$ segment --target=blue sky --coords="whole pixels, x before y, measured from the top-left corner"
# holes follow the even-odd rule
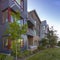
[[[53,26],[56,31],[57,29],[57,34],[59,34],[58,36],[60,37],[60,0],[28,0],[28,11],[34,10],[34,8],[37,12],[41,20],[41,21],[46,20],[48,21],[46,22],[50,25],[48,26]]]

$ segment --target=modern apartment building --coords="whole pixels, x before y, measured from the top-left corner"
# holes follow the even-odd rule
[[[40,30],[41,28],[40,33],[40,39],[45,38],[46,38],[47,34],[49,31],[49,27],[46,20],[42,21],[41,22]]]
[[[39,45],[39,40],[40,40],[40,24],[41,24],[41,22],[35,10],[33,10],[28,13],[28,16],[31,19],[27,21],[32,21],[28,24],[29,27],[28,27],[31,30],[31,32],[33,35],[28,35],[28,40],[30,45],[32,45],[32,46],[38,46]],[[32,22],[32,23],[31,23]],[[30,32],[30,31],[29,32]]]
[[[4,35],[4,38],[3,35],[8,26],[7,22],[11,22],[15,19],[14,18],[11,13],[17,14],[18,11],[20,14],[21,21],[20,19],[20,21],[24,22],[21,24],[27,23],[26,18],[27,20],[27,0],[18,0],[20,1],[16,0],[0,0],[0,51],[1,53],[4,49],[5,52],[5,50],[10,50],[11,44],[11,40],[8,39],[8,47],[5,46],[6,41],[6,37],[10,35],[6,34],[8,35]],[[7,52],[8,52],[9,51],[7,51]]]
[[[27,41],[27,49],[30,49],[30,46],[33,46],[33,37],[35,36],[34,29],[35,24],[34,20],[30,17],[28,17],[27,21],[28,25],[27,36],[28,40]]]

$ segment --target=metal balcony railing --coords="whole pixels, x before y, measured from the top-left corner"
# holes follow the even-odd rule
[[[35,36],[34,30],[33,30],[29,28],[28,27],[27,35],[34,36]]]
[[[22,11],[22,9],[18,2],[14,0],[7,0],[1,3],[2,7],[2,11],[3,10],[9,7],[13,8],[14,6],[18,8],[15,8],[20,10],[18,11]]]
[[[17,1],[13,0],[9,0],[10,7],[14,10],[17,11],[21,12],[20,13],[22,18],[26,18],[25,13],[24,14],[23,10],[21,6]]]
[[[22,9],[20,5],[19,5],[17,1],[13,0],[9,0],[9,5],[12,9],[12,7],[17,6],[18,9],[22,11],[21,9]]]
[[[31,23],[35,26],[35,21],[32,19],[28,19],[27,21]]]
[[[26,18],[26,17],[21,7],[21,6],[17,1],[13,0],[5,0],[5,1],[1,3],[2,11],[6,10],[9,6],[13,11],[17,12],[18,11],[19,11],[22,18]]]

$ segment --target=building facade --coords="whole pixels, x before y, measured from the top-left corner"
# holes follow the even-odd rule
[[[40,39],[45,38],[46,38],[47,34],[49,31],[49,27],[46,20],[42,21],[41,22],[40,30],[41,28],[40,33]]]
[[[35,47],[35,46],[37,47],[39,45],[39,40],[40,40],[40,24],[41,24],[41,22],[35,10],[33,10],[28,13],[28,16],[30,18],[30,21],[32,21],[33,25],[31,23],[30,24],[27,24],[31,26],[29,28],[32,29],[32,33],[33,33],[33,35],[31,35],[31,39],[30,36],[28,36],[28,40],[30,40],[29,44],[31,42],[31,46]],[[31,24],[31,25],[30,25]]]
[[[20,21],[18,22],[22,25],[27,23],[28,24],[28,28],[26,34],[25,35],[23,34],[20,36],[22,37],[21,41],[22,43],[20,44],[24,46],[21,47],[21,50],[29,49],[33,48],[37,48],[38,44],[39,46],[39,41],[43,38],[45,37],[48,32],[48,25],[46,21],[46,20],[41,22],[40,17],[39,19],[38,15],[35,10],[33,10],[29,12],[27,12],[27,0],[0,0],[0,52],[7,50],[9,50],[6,52],[10,52],[9,51],[11,47],[11,40],[9,39],[6,39],[7,36],[9,36],[9,34],[7,34],[3,36],[3,35],[5,32],[7,28],[8,27],[9,27],[7,23],[8,22],[13,22],[15,18],[13,16],[11,13],[15,14],[16,15],[18,11],[20,15]],[[6,42],[8,40],[8,44],[7,45],[9,47],[6,47]]]
[[[1,2],[0,2],[0,50],[2,52],[2,51],[5,51],[6,52],[5,50],[7,49],[8,50],[7,52],[10,50],[10,47],[11,47],[11,40],[9,40],[5,38],[8,36],[8,34],[3,37],[2,37],[8,26],[7,22],[13,22],[14,18],[11,13],[13,13],[16,14],[18,12],[20,13],[20,17],[21,19],[20,19],[20,24],[22,24],[22,25],[28,23],[28,28],[27,31],[25,35],[23,34],[23,35],[21,35],[22,39],[21,39],[21,42],[22,42],[21,45],[24,44],[23,47],[21,47],[21,50],[24,50],[24,49],[30,49],[31,46],[38,46],[38,40],[39,40],[38,36],[41,36],[38,33],[40,33],[39,31],[38,33],[36,32],[35,27],[36,26],[36,21],[34,20],[35,19],[29,16],[29,17],[27,16],[27,0],[20,0],[18,1],[18,0],[8,0],[9,1],[1,0]],[[8,40],[8,45],[7,45],[8,47],[6,47],[6,42],[7,42],[7,40]],[[36,36],[36,33],[37,33],[37,36]],[[9,46],[9,49],[8,49]],[[35,37],[37,37],[35,38]],[[38,30],[38,29],[37,29]],[[36,40],[35,40],[36,39]],[[4,43],[3,43],[4,42]]]
[[[8,26],[7,22],[11,22],[15,19],[14,18],[11,13],[17,14],[15,13],[19,12],[20,13],[20,17],[22,22],[24,23],[22,24],[27,23],[26,18],[27,20],[27,0],[19,0],[19,3],[18,0],[0,0],[0,52],[4,52],[5,51],[5,52],[9,53],[9,52],[11,45],[11,40],[8,39],[8,43],[6,48],[6,44],[7,40],[6,37],[9,36],[8,34],[3,36],[3,35],[5,32]],[[9,50],[7,51],[4,50]],[[24,39],[24,41],[25,41],[25,40]],[[25,45],[24,46],[25,48]]]

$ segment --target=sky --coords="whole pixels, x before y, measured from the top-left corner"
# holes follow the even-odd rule
[[[41,20],[41,21],[46,20],[47,20],[47,24],[48,23],[50,27],[53,26],[55,31],[56,30],[57,30],[57,34],[59,37],[60,39],[60,0],[28,0],[28,11],[34,10],[35,9],[38,15]]]

